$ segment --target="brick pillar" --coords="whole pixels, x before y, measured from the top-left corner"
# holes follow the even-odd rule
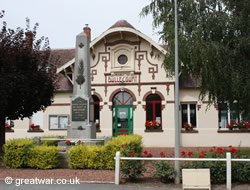
[[[88,37],[91,42],[91,28],[87,26],[89,25],[87,23],[83,29],[84,32]]]

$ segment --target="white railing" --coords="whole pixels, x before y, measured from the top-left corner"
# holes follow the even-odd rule
[[[227,190],[231,190],[232,186],[231,183],[232,179],[231,172],[231,163],[232,161],[239,162],[250,162],[250,159],[231,159],[231,153],[226,153],[226,158],[159,158],[133,157],[120,157],[120,152],[116,152],[116,157],[114,157],[115,161],[115,184],[118,185],[119,185],[120,181],[120,160],[131,160],[158,161],[199,161],[226,161],[226,184]]]

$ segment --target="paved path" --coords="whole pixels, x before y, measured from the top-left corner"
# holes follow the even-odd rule
[[[47,184],[41,185],[25,185],[16,186],[15,182],[9,185],[4,182],[5,181],[0,181],[0,190],[70,190],[68,189],[73,190],[154,190],[157,188],[153,187],[143,187],[124,185],[118,185],[120,186],[113,184],[81,184],[71,185],[73,184],[58,185],[52,184],[54,185],[45,185]],[[158,190],[166,190],[166,188],[161,187],[157,187]],[[172,188],[168,190],[181,190],[181,188]]]

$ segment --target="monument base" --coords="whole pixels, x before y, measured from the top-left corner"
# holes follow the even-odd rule
[[[67,139],[96,139],[96,127],[94,123],[95,122],[88,122],[90,123],[84,122],[73,122],[69,127],[68,125],[67,134]]]

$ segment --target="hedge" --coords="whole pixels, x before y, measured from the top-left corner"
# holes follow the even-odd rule
[[[7,168],[20,168],[27,167],[28,159],[28,152],[29,152],[31,148],[35,146],[35,141],[31,139],[13,139],[13,140],[6,141],[8,142],[4,145],[4,162]]]
[[[54,168],[58,167],[59,163],[59,149],[58,147],[50,146],[37,146],[34,140],[32,139],[12,139],[14,140],[9,140],[4,146],[4,162],[6,167],[9,168],[24,168],[29,167],[39,169],[47,169]]]
[[[67,152],[70,167],[76,169],[114,169],[115,165],[115,163],[114,158],[117,151],[121,151],[121,156],[125,156],[125,152],[134,152],[136,156],[140,156],[142,152],[143,149],[142,144],[142,137],[138,135],[130,135],[128,136],[121,136],[113,138],[112,140],[108,142],[103,146],[90,146],[80,145],[71,147]],[[126,151],[122,150],[126,149]]]
[[[52,146],[48,146],[42,145],[44,146],[36,146],[30,149],[28,156],[29,159],[27,165],[32,168],[39,169],[49,169],[56,168],[58,167],[60,163],[59,158],[59,151],[61,150],[57,147]]]

